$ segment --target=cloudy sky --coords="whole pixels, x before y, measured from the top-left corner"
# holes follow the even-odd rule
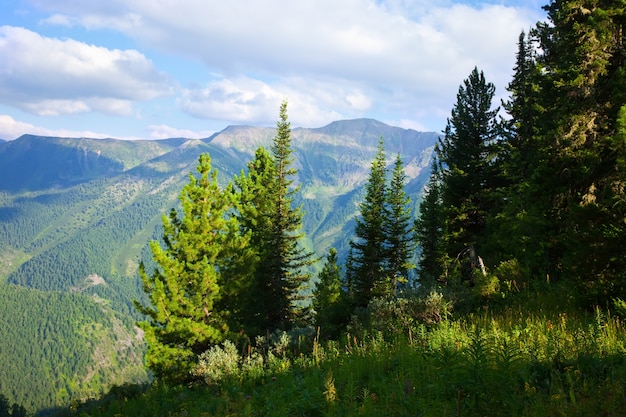
[[[505,87],[512,75],[518,34],[545,18],[541,0],[175,0],[0,0],[0,138],[11,140],[25,133],[60,136],[134,138],[205,137],[232,124],[275,125],[281,100],[288,99],[288,114],[293,127],[320,127],[334,120],[368,117],[393,125],[427,131],[441,131],[454,103],[459,85],[476,65],[497,88],[498,97],[506,96]]]

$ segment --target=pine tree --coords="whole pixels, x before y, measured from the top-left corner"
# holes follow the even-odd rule
[[[342,289],[342,268],[338,263],[337,252],[335,248],[330,248],[323,268],[318,275],[318,282],[313,293],[313,307],[315,311],[315,323],[324,337],[333,338],[338,337],[341,329],[347,324],[347,320],[349,316],[349,304],[346,299],[346,294]]]
[[[235,176],[234,182],[237,192],[236,197],[238,204],[237,214],[242,233],[250,233],[250,248],[254,256],[252,270],[247,284],[239,293],[237,298],[241,307],[237,319],[240,327],[247,331],[248,335],[255,335],[263,333],[267,330],[271,306],[266,300],[273,300],[282,296],[271,283],[270,279],[272,272],[269,268],[270,263],[265,261],[273,256],[274,249],[270,244],[270,237],[274,231],[273,216],[275,205],[275,169],[273,157],[265,148],[260,147],[256,150],[254,159],[248,163],[247,173],[241,172],[240,176]]]
[[[387,202],[386,161],[382,137],[379,142],[378,151],[372,163],[369,177],[366,187],[366,194],[360,206],[360,215],[356,220],[355,233],[356,239],[350,242],[352,256],[348,273],[352,280],[353,290],[352,298],[356,307],[365,307],[373,297],[387,295],[391,292],[390,282],[387,275],[386,257],[387,253],[387,237],[384,227],[389,214]]]
[[[135,301],[137,309],[149,319],[138,324],[144,331],[147,344],[146,364],[157,378],[178,381],[187,381],[198,355],[226,338],[228,330],[226,312],[218,311],[215,307],[222,297],[222,288],[238,281],[237,272],[228,268],[233,265],[239,265],[246,252],[249,237],[240,235],[236,218],[227,215],[233,208],[232,193],[228,190],[221,190],[217,182],[217,172],[211,168],[209,154],[201,154],[197,169],[199,177],[190,174],[188,183],[183,189],[179,197],[182,205],[182,214],[173,208],[168,216],[163,216],[163,248],[158,241],[151,241],[150,246],[154,260],[158,266],[149,276],[142,263],[139,270],[144,290],[150,298],[151,306],[145,306]]]
[[[298,322],[306,312],[306,297],[303,292],[310,279],[309,267],[314,263],[313,254],[304,248],[301,243],[303,236],[301,231],[303,214],[300,207],[292,207],[294,197],[299,191],[299,187],[293,187],[294,177],[298,172],[292,165],[294,160],[291,145],[291,130],[287,115],[287,102],[282,102],[280,109],[280,119],[277,123],[277,132],[271,147],[271,154],[264,150],[258,150],[254,161],[249,167],[248,177],[242,176],[236,180],[241,208],[239,216],[243,231],[252,233],[252,245],[257,257],[251,288],[255,290],[251,295],[250,305],[254,310],[248,309],[247,322],[246,326],[253,335],[277,329],[287,329]]]
[[[409,271],[415,267],[410,263],[415,247],[415,239],[409,198],[404,191],[406,176],[400,154],[398,154],[395,161],[389,186],[387,192],[386,202],[389,216],[385,219],[384,230],[387,242],[386,266],[387,276],[391,277],[393,290],[395,295],[400,284],[409,283]]]
[[[420,248],[420,254],[418,264],[420,286],[430,289],[435,287],[443,272],[443,248],[442,241],[444,237],[444,218],[443,214],[444,210],[441,199],[441,179],[440,168],[436,156],[438,152],[436,147],[431,168],[431,173],[429,181],[425,189],[424,195],[419,208],[419,213],[415,223],[415,228],[416,238]]]
[[[487,220],[491,227],[489,241],[491,249],[490,253],[498,260],[515,260],[526,270],[531,263],[535,271],[545,271],[537,274],[544,277],[546,268],[543,257],[538,256],[537,242],[550,225],[546,221],[544,215],[546,207],[540,204],[546,192],[537,195],[529,189],[534,167],[541,163],[536,140],[540,125],[539,118],[543,112],[539,99],[541,71],[537,62],[536,37],[533,32],[527,35],[523,32],[519,35],[517,56],[513,78],[507,87],[511,97],[502,105],[511,118],[504,122],[503,135],[504,139],[497,157],[501,180],[497,192],[503,207]]]
[[[613,215],[614,198],[623,181],[623,174],[619,170],[619,159],[623,149],[619,132],[620,109],[626,101],[626,50],[624,46],[624,22],[625,8],[623,4],[606,0],[573,0],[569,1],[552,1],[546,8],[550,23],[539,24],[535,32],[539,41],[538,61],[542,69],[539,103],[545,111],[538,120],[540,129],[535,139],[539,163],[534,165],[528,192],[538,196],[538,203],[545,207],[537,216],[543,215],[550,227],[546,227],[537,243],[548,266],[546,273],[569,280],[580,293],[595,297],[609,296],[621,287],[622,275],[619,271],[624,257],[623,251],[609,244],[612,232],[604,234],[618,226]]]
[[[494,148],[501,134],[501,128],[496,117],[499,109],[492,109],[492,100],[495,93],[495,85],[487,82],[483,73],[475,68],[459,88],[456,104],[453,108],[444,133],[444,137],[440,139],[438,159],[442,165],[442,180],[441,195],[446,221],[445,252],[451,259],[462,259],[463,253],[479,253],[489,211],[494,210],[495,201],[493,190],[496,172],[492,163],[494,156]],[[475,266],[470,259],[470,265],[463,265],[462,274],[472,283]]]

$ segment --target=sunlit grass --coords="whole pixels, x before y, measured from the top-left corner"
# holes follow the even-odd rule
[[[246,354],[239,358],[239,368],[217,383],[171,388],[157,385],[146,390],[127,393],[120,389],[95,406],[85,405],[74,410],[73,415],[109,416],[364,416],[626,416],[626,333],[622,321],[601,309],[592,314],[552,313],[526,313],[522,308],[493,313],[489,311],[431,325],[414,323],[410,338],[403,334],[378,332],[360,338],[348,334],[340,341],[321,342],[316,338],[305,348],[292,343],[282,354],[269,353],[253,362]]]

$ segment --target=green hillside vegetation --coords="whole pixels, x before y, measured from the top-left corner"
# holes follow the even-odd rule
[[[122,169],[114,153],[101,159],[88,152],[70,168],[81,167],[80,179],[65,181],[64,174],[2,189],[3,260],[10,268],[4,287],[28,297],[62,297],[69,319],[83,306],[88,314],[65,329],[70,341],[93,347],[95,340],[135,318],[146,337],[145,367],[155,380],[117,385],[99,399],[85,399],[95,387],[72,384],[43,388],[49,405],[67,401],[61,415],[98,416],[274,415],[619,416],[626,414],[626,254],[622,240],[626,229],[626,57],[623,4],[600,0],[554,1],[545,7],[549,18],[519,37],[516,67],[501,109],[494,103],[495,87],[476,66],[462,83],[442,136],[435,141],[367,119],[334,123],[319,129],[291,129],[284,101],[275,130],[236,126],[205,140],[190,140],[111,178],[110,172]],[[76,187],[94,187],[93,198],[85,194],[41,220],[24,221],[19,210],[43,211],[45,199]],[[130,176],[146,188],[113,204],[107,186]],[[62,342],[47,350],[49,333],[44,332],[43,357],[57,357],[39,368],[51,369],[69,353]],[[64,366],[82,372],[101,362],[85,360],[88,349]],[[26,401],[23,391],[4,393],[7,379],[0,386],[9,403]],[[27,225],[23,238],[11,227],[13,218]],[[132,360],[120,364],[120,375],[135,367]],[[39,335],[40,325],[30,321],[24,327]],[[91,207],[106,207],[107,215],[95,216]],[[140,280],[125,276],[136,264]],[[410,193],[428,182],[420,198]],[[140,242],[151,235],[149,253]],[[117,381],[102,379],[100,390]],[[107,351],[112,358],[117,345],[109,343]],[[33,184],[54,185],[53,189],[39,189]],[[418,168],[430,166],[429,179]],[[129,250],[131,257],[121,256],[119,249]],[[123,343],[132,353],[138,345]],[[43,353],[26,355],[31,362]],[[30,402],[31,410],[46,402]]]
[[[218,182],[223,186],[244,168],[255,152],[254,144],[269,146],[276,129],[233,126],[204,140],[173,139],[160,141],[134,141],[49,138],[26,136],[0,146],[0,164],[4,176],[0,184],[0,280],[11,288],[32,289],[38,294],[65,292],[68,308],[80,310],[85,298],[97,300],[129,324],[143,318],[132,304],[132,299],[148,302],[137,273],[141,261],[150,269],[155,267],[147,243],[162,236],[161,215],[177,205],[177,196],[195,167],[199,153],[208,152],[214,165],[219,168]],[[310,250],[324,252],[329,246],[346,247],[350,228],[346,226],[358,208],[359,194],[367,173],[367,160],[373,155],[372,144],[380,138],[375,129],[384,129],[385,133],[415,143],[414,147],[405,146],[407,159],[416,167],[412,178],[418,190],[429,173],[419,165],[427,159],[437,135],[433,133],[426,134],[387,126],[371,120],[336,122],[335,131],[342,136],[340,140],[319,129],[295,129],[294,146],[297,161],[305,154],[311,158],[296,180],[307,193],[294,195],[294,205],[303,205],[303,228],[307,233],[301,243]],[[61,391],[54,388],[52,380],[28,400],[16,390],[0,389],[10,403],[25,404],[30,412],[64,403],[68,397]],[[45,343],[32,343],[27,361],[52,369],[60,368],[63,356],[49,356],[42,347],[64,343],[48,335]],[[106,373],[90,385],[76,385],[70,396],[75,399],[86,398],[107,390],[117,379]],[[24,363],[23,352],[15,350],[7,329],[0,328],[0,348],[7,363]],[[132,373],[136,364],[125,357],[143,356],[145,349],[144,340],[131,338],[133,356],[119,356],[119,374]],[[365,151],[340,162],[336,159],[348,137],[354,149],[362,142]],[[92,361],[88,349],[74,349],[81,361]],[[0,387],[13,386],[9,374],[0,372]],[[99,335],[87,333],[86,341],[92,345],[99,343]],[[36,373],[24,373],[24,382],[37,377]],[[104,321],[108,332],[113,333],[113,321]],[[105,344],[105,355],[114,355],[112,348]]]
[[[62,406],[77,398],[87,398],[100,394],[104,380],[119,384],[146,381],[147,374],[143,366],[142,355],[133,348],[133,342],[138,336],[133,321],[115,312],[97,297],[57,292],[44,292],[12,285],[0,285],[0,315],[2,322],[2,340],[0,344],[0,362],[2,366],[2,378],[0,390],[5,397],[29,410],[39,409],[43,403],[52,406]]]
[[[191,387],[156,384],[149,386],[119,386],[99,400],[82,404],[58,415],[103,417],[126,416],[293,416],[297,415],[360,416],[554,416],[622,416],[626,411],[626,360],[624,354],[626,334],[622,321],[597,310],[595,314],[569,313],[568,308],[554,299],[520,298],[506,301],[515,305],[453,319],[447,316],[440,299],[432,297],[422,304],[407,298],[395,303],[378,303],[370,306],[371,320],[367,333],[355,327],[337,341],[324,341],[314,336],[305,342],[300,338],[277,334],[270,341],[264,340],[261,349],[243,352],[228,343],[213,349],[201,358],[204,381]],[[542,310],[544,302],[550,306]]]

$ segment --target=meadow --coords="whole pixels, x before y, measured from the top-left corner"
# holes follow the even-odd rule
[[[128,385],[115,387],[102,398],[74,404],[61,415],[96,416],[360,416],[622,416],[626,415],[626,333],[620,316],[600,307],[584,312],[555,301],[559,292],[553,292],[551,296],[529,294],[512,303],[493,304],[476,313],[462,314],[448,312],[443,298],[431,295],[428,303],[416,306],[417,298],[402,298],[374,303],[348,326],[348,332],[338,341],[320,341],[319,332],[294,334],[278,333],[257,340],[255,346],[243,352],[230,342],[206,352],[195,370],[201,382],[186,386],[171,387],[157,383],[147,386]]]

